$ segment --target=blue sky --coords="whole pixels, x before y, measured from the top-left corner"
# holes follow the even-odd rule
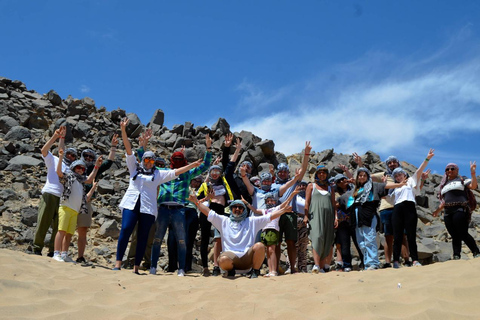
[[[473,1],[157,1],[0,1],[0,26],[3,34],[0,54],[0,76],[22,80],[28,88],[44,93],[54,88],[64,99],[70,94],[77,98],[90,97],[109,110],[120,108],[137,113],[145,125],[158,107],[165,112],[165,125],[169,127],[189,121],[197,125],[211,125],[220,117],[226,118],[234,131],[248,130],[265,139],[274,139],[277,150],[289,154],[301,151],[305,140],[311,140],[315,151],[332,148],[341,153],[375,151],[384,159],[391,154],[418,166],[431,146],[437,150],[430,167],[441,173],[447,162],[458,162],[462,174],[468,174],[468,160],[480,160],[479,124],[480,112],[480,2]]]

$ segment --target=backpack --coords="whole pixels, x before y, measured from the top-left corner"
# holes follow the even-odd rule
[[[468,202],[468,206],[470,210],[470,212],[472,212],[476,209],[477,205],[477,202],[475,196],[472,191],[471,189],[464,185],[464,180],[462,177],[462,183],[464,186],[464,191],[465,191]]]

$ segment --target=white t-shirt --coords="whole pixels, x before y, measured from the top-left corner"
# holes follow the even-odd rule
[[[293,208],[294,211],[303,215],[304,215],[305,211],[304,213],[305,203],[305,199],[298,195],[296,195],[296,208]]]
[[[60,197],[62,196],[64,188],[62,184],[60,183],[58,175],[56,171],[59,159],[57,156],[53,156],[51,152],[48,152],[47,156],[43,157],[45,164],[47,168],[47,177],[46,182],[41,192],[44,193],[48,193]],[[67,166],[62,162],[62,172],[65,172],[67,170]]]
[[[277,218],[272,220],[261,230],[272,229],[274,229],[278,231],[279,231],[279,221],[280,217]],[[270,214],[279,209],[279,206],[276,206],[276,207],[268,209],[262,209],[263,215],[265,215]]]
[[[223,251],[228,251],[232,252],[239,257],[242,257],[255,243],[256,234],[270,221],[271,214],[254,217],[248,217],[244,220],[240,222],[231,221],[229,217],[219,215],[212,210],[210,210],[207,220],[212,223],[220,232]]]
[[[412,176],[408,178],[407,183],[406,185],[399,188],[395,188],[393,194],[395,198],[395,204],[398,204],[405,201],[411,201],[415,203],[415,199],[417,183],[417,179],[416,175],[412,175]]]
[[[76,180],[72,185],[71,192],[70,196],[69,197],[66,201],[61,203],[61,205],[68,207],[74,210],[78,213],[80,212],[80,208],[81,208],[84,190],[82,184]]]

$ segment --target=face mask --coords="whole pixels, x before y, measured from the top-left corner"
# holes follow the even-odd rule
[[[261,188],[261,189],[265,191],[269,191],[271,189],[271,185],[263,185],[262,183]]]
[[[275,204],[267,204],[266,202],[266,208],[269,209],[276,207],[275,206]]]

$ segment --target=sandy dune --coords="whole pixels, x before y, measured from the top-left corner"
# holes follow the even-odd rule
[[[94,268],[58,262],[48,258],[2,249],[0,253],[0,319],[119,319],[221,319],[225,318],[236,319],[396,319],[403,318],[426,319],[480,319],[480,259],[452,261],[422,267],[346,273],[334,272],[319,275],[303,274],[253,280],[242,277],[233,280],[219,277],[204,278],[197,274],[188,274],[184,279],[172,274],[144,275],[138,276],[127,270],[115,272],[99,265]]]

